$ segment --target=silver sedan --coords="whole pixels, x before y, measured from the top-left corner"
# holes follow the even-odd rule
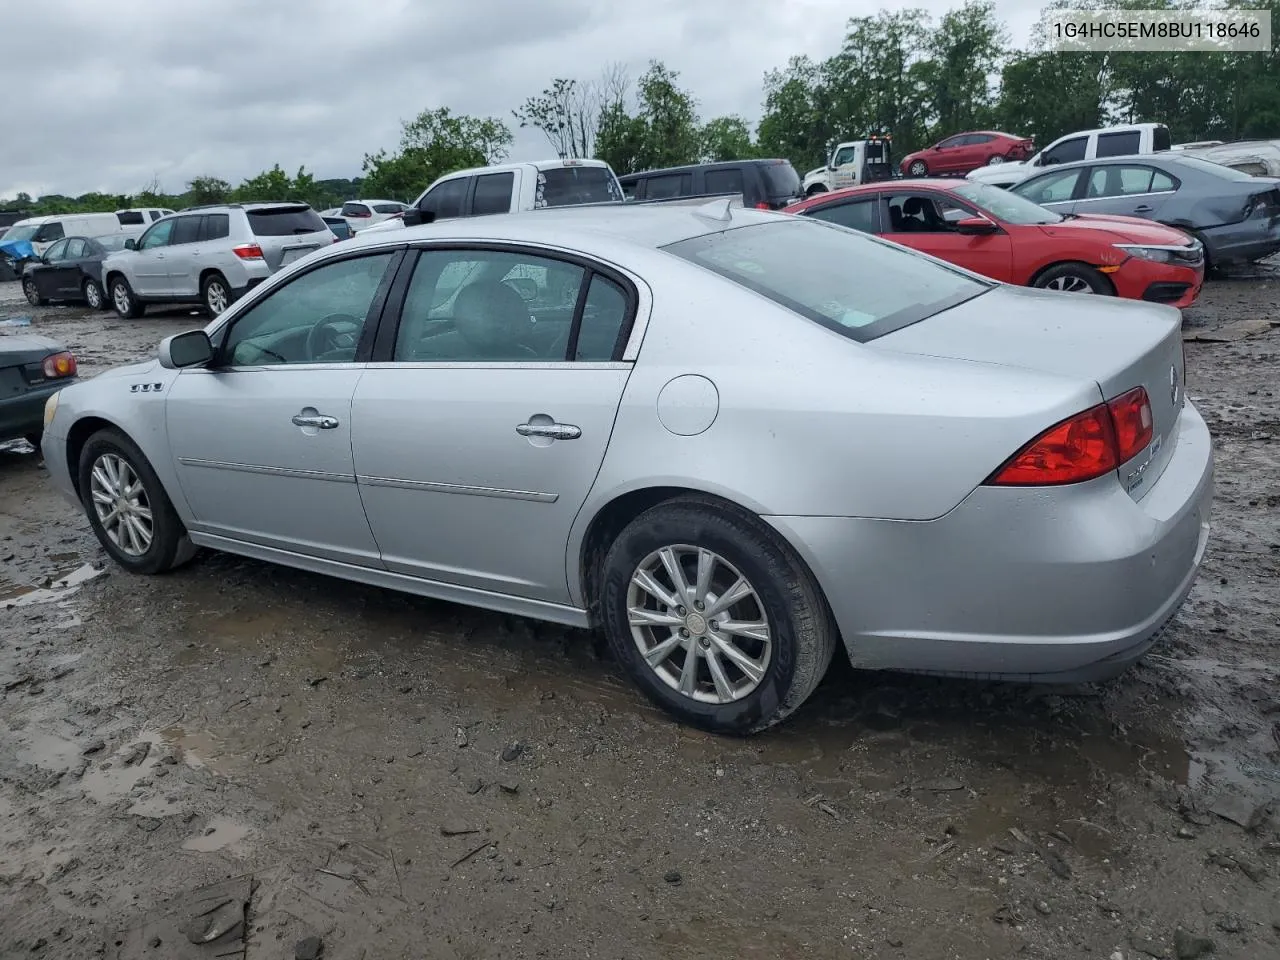
[[[66,388],[47,404],[44,452],[53,481],[84,511],[107,552],[130,572],[160,574],[207,547],[418,594],[606,632],[623,668],[647,695],[686,723],[741,734],[772,726],[804,703],[841,645],[856,667],[1069,683],[1114,675],[1149,649],[1189,592],[1206,545],[1212,484],[1211,436],[1184,392],[1179,312],[1167,307],[1009,287],[834,224],[712,203],[702,207],[590,207],[449,221],[355,239],[314,253],[266,281],[203,329],[167,338],[154,358]]]

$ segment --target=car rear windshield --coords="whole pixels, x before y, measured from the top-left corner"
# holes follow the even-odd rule
[[[793,197],[798,197],[802,194],[801,180],[791,163],[787,162],[772,164],[761,164],[761,171],[766,187],[767,195],[772,199],[779,199]]]
[[[256,236],[286,236],[325,231],[329,228],[320,216],[311,207],[289,206],[251,209],[246,212],[250,227]]]
[[[1176,165],[1185,166],[1224,180],[1237,181],[1248,181],[1256,179],[1252,174],[1218,163],[1191,156],[1180,156],[1176,158]]]
[[[664,250],[714,272],[832,330],[862,343],[919,321],[986,292],[996,284],[970,276],[894,244],[837,225],[809,219],[790,219],[746,226],[696,237],[665,246]]]
[[[1015,193],[990,185],[972,181],[960,181],[950,189],[954,194],[978,207],[982,211],[1004,222],[1014,225],[1042,225],[1062,222],[1063,217]]]
[[[607,167],[583,166],[549,168],[539,171],[536,206],[549,207],[622,201],[623,197],[614,174]]]

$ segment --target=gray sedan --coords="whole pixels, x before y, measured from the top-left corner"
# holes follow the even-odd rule
[[[1105,158],[1059,165],[1010,188],[1012,192],[1061,214],[1107,214],[1140,217],[1186,230],[1199,238],[1205,247],[1209,267],[1218,267],[1233,261],[1261,259],[1280,251],[1280,179],[1253,176],[1217,163],[1173,153]]]
[[[457,220],[358,237],[314,253],[267,280],[207,326],[163,341],[155,360],[117,369],[62,391],[46,410],[46,460],[56,486],[83,508],[106,551],[128,571],[160,574],[208,547],[408,592],[606,632],[623,670],[654,700],[682,720],[719,732],[749,733],[775,724],[802,705],[841,646],[857,667],[1067,682],[1111,676],[1145,653],[1188,594],[1206,548],[1212,483],[1211,438],[1185,394],[1179,312],[1167,307],[1004,286],[876,238],[819,221],[717,203],[696,207],[604,206]]]

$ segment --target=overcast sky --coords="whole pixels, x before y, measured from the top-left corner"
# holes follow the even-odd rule
[[[681,84],[695,93],[703,119],[738,112],[754,123],[760,115],[762,75],[797,53],[823,58],[837,51],[847,19],[889,5],[869,0],[478,0],[38,0],[5,4],[0,69],[19,105],[0,140],[0,197],[58,192],[74,196],[94,189],[133,194],[156,177],[165,191],[180,192],[195,175],[212,174],[235,183],[278,162],[292,173],[302,164],[319,178],[358,176],[364,153],[396,146],[401,122],[425,108],[446,106],[458,113],[501,117],[517,134],[510,159],[538,159],[551,153],[541,133],[518,129],[509,112],[558,75],[592,79],[611,61],[626,64],[635,78],[654,57],[680,73]],[[1041,4],[1036,0],[997,0],[1015,42],[1024,42]],[[916,0],[936,15],[955,5],[947,0]]]

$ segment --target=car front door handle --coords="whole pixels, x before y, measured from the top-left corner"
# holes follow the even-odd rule
[[[581,437],[581,430],[577,425],[554,423],[541,424],[523,423],[516,426],[517,433],[526,437],[541,437],[564,440],[575,439]]]
[[[1150,212],[1153,208],[1149,205],[1144,204],[1134,207],[1135,212]]]
[[[336,429],[339,425],[339,421],[335,418],[325,415],[312,415],[310,416],[299,414],[292,417],[292,423],[297,426],[302,427],[313,427],[321,429]]]

